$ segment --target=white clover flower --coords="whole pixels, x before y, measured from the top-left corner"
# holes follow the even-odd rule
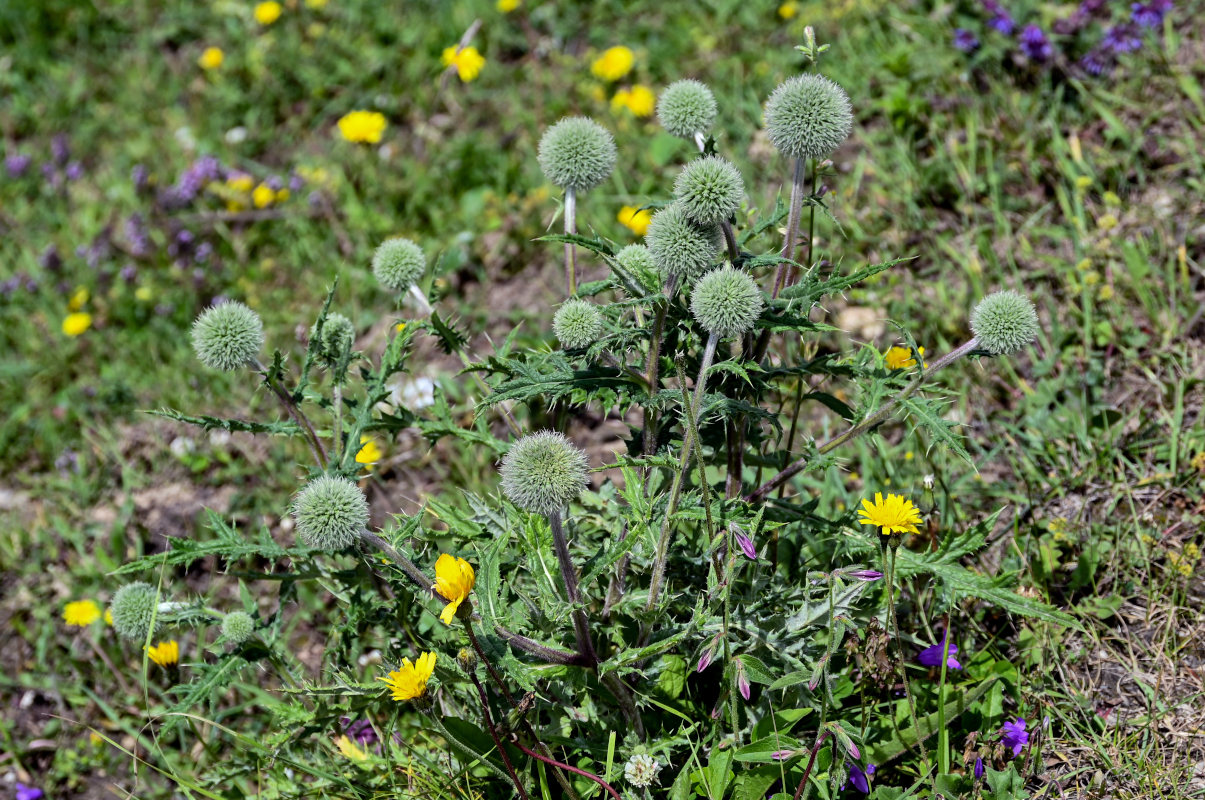
[[[636,754],[629,759],[624,768],[624,777],[632,786],[644,788],[658,782],[658,773],[662,767],[655,759],[646,754]]]

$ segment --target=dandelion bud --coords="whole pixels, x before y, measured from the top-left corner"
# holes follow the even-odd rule
[[[646,754],[634,754],[626,763],[624,769],[624,777],[633,787],[644,788],[658,782],[658,776],[661,766],[655,759]]]
[[[991,294],[981,300],[971,313],[970,326],[981,348],[993,354],[1002,355],[1014,353],[1032,342],[1038,334],[1039,326],[1036,310],[1028,298],[1011,289]]]
[[[207,366],[214,369],[229,371],[243,367],[255,359],[264,340],[262,321],[256,312],[240,302],[227,302],[207,309],[197,318],[192,327],[192,344],[198,359]]]
[[[722,338],[739,336],[751,329],[761,312],[763,305],[761,292],[748,274],[730,266],[710,272],[700,280],[692,293],[691,304],[692,314],[702,327],[710,333]]]
[[[709,156],[694,160],[685,167],[676,180],[674,192],[676,201],[687,218],[699,225],[717,224],[730,217],[738,209],[744,193],[743,179],[737,168],[724,158],[717,156]]]
[[[236,611],[226,614],[221,623],[221,634],[224,639],[234,644],[242,643],[253,636],[255,624],[251,615],[243,611]]]
[[[922,481],[923,487],[925,491],[930,492],[933,490],[935,483],[935,474],[930,473],[923,476]]]
[[[369,514],[367,501],[361,489],[350,480],[340,477],[322,476],[313,480],[302,489],[295,498],[292,510],[298,535],[308,547],[329,552],[343,549],[355,542],[360,531],[368,522]]]
[[[512,502],[527,511],[547,516],[559,512],[582,492],[586,484],[587,462],[585,453],[572,444],[563,434],[550,431],[541,431],[524,437],[514,443],[502,461],[501,469],[503,491]]]
[[[471,674],[475,670],[477,663],[477,655],[471,648],[461,648],[458,653],[456,658],[459,665],[464,671]]]
[[[374,276],[385,289],[399,294],[408,291],[422,275],[426,266],[426,258],[421,246],[408,239],[399,237],[386,240],[379,245],[373,255],[372,268]]]
[[[123,638],[143,642],[157,631],[160,621],[157,617],[158,603],[156,588],[144,582],[135,582],[123,586],[114,596],[110,606],[114,629]]]
[[[658,119],[667,132],[675,136],[686,139],[693,139],[696,133],[706,133],[714,122],[717,112],[717,105],[711,90],[704,84],[696,80],[688,79],[674,82],[662,92],[657,104]]]
[[[345,316],[336,312],[331,312],[323,319],[321,330],[316,322],[310,331],[310,338],[314,345],[314,350],[321,361],[328,366],[333,366],[345,360],[349,355],[355,336],[353,323]]]
[[[553,320],[554,333],[564,348],[574,350],[584,348],[598,340],[603,328],[602,316],[596,306],[591,302],[577,298],[573,298],[566,301],[557,311]]]
[[[770,140],[779,151],[790,158],[808,159],[825,157],[839,146],[849,135],[853,120],[852,110],[848,96],[840,86],[823,76],[809,73],[791,78],[778,86],[768,99],[765,111],[765,123]]]
[[[685,278],[692,281],[708,271],[713,266],[722,241],[721,231],[717,225],[697,225],[685,213],[678,202],[662,209],[652,216],[645,240],[653,260],[664,279],[672,277]]]
[[[556,185],[568,190],[585,191],[601,183],[611,174],[617,159],[617,151],[613,136],[596,121],[583,117],[564,118],[543,133],[538,148],[538,161],[547,179]]]

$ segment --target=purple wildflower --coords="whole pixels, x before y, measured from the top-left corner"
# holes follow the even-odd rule
[[[1018,717],[1015,722],[1005,722],[1000,731],[1004,747],[1012,749],[1014,757],[1019,756],[1023,748],[1029,741],[1029,733],[1026,729],[1026,720]]]
[[[137,280],[137,268],[132,264],[127,264],[119,271],[119,276],[125,283],[132,284]]]
[[[21,782],[17,782],[15,800],[39,800],[45,795],[41,789],[25,785]]]
[[[1151,0],[1151,2],[1143,3],[1134,3],[1130,6],[1132,10],[1131,17],[1133,22],[1143,27],[1152,28],[1158,27],[1162,24],[1164,16],[1171,11],[1173,7],[1171,0]]]
[[[948,631],[943,636],[942,643],[929,646],[920,652],[917,657],[917,661],[924,666],[933,667],[940,667],[943,653],[948,639]],[[958,670],[962,668],[960,663],[953,657],[958,651],[957,645],[949,642],[948,649],[949,655],[946,663],[948,668]]]
[[[1111,70],[1113,62],[1109,54],[1098,50],[1093,50],[1084,55],[1080,60],[1079,64],[1085,71],[1094,76],[1098,77],[1107,73]]]
[[[195,249],[194,257],[197,262],[204,263],[210,259],[213,253],[213,245],[208,242],[200,242]]]
[[[347,717],[342,717],[341,724],[345,735],[357,744],[363,747],[369,747],[377,744],[379,740],[377,734],[370,721],[366,718],[354,719]]]
[[[697,672],[704,672],[712,662],[721,637],[718,633],[712,640],[700,658],[697,665]]]
[[[776,761],[783,761],[788,760],[796,754],[796,751],[792,750],[780,750],[772,753],[771,758]]]
[[[7,156],[5,160],[5,167],[10,178],[19,178],[27,171],[32,162],[32,158],[24,154],[13,154]]]
[[[154,250],[143,220],[140,214],[135,213],[128,218],[125,224],[125,235],[129,245],[130,253],[137,258],[143,258],[149,256]]]
[[[969,53],[975,51],[980,47],[980,43],[977,37],[971,31],[961,28],[955,29],[953,42],[955,47],[961,51]]]
[[[290,175],[289,184],[290,191],[295,192],[299,192],[304,186],[304,179],[299,175],[295,173]]]
[[[141,193],[147,189],[149,181],[149,171],[143,164],[136,164],[131,170],[131,180],[136,192]]]
[[[275,192],[279,192],[284,186],[283,180],[280,176],[274,175],[267,178],[264,182],[266,186]]]
[[[1039,26],[1031,23],[1025,27],[1020,36],[1020,46],[1025,55],[1034,61],[1043,62],[1049,59],[1054,52],[1051,44]]]
[[[736,678],[738,690],[745,701],[749,701],[751,694],[751,687],[742,659],[736,658]]]
[[[70,158],[70,150],[67,137],[63,134],[58,134],[53,137],[51,144],[51,150],[53,162],[57,166],[62,166],[66,164]]]
[[[56,245],[50,243],[40,255],[38,261],[42,268],[49,272],[57,272],[62,269],[63,263],[62,258]]]
[[[73,182],[78,180],[83,177],[84,171],[82,163],[78,161],[71,161],[66,165],[64,173],[67,180]]]
[[[977,757],[974,765],[973,774],[976,781],[982,779],[984,772],[984,766],[982,757]]]
[[[56,188],[61,184],[61,176],[53,163],[46,162],[41,165],[40,169],[44,180]]]
[[[854,788],[866,794],[870,794],[870,787],[868,777],[875,773],[876,767],[874,764],[868,764],[865,770],[861,769],[855,762],[851,761],[849,764],[850,769],[848,778],[846,782],[842,787],[843,789],[852,784]]]
[[[751,538],[742,531],[736,532],[736,540],[744,555],[750,560],[757,561],[758,559],[756,548]]]
[[[882,578],[883,574],[875,570],[865,569],[844,573],[847,577],[852,578],[866,582],[872,582]]]
[[[1131,25],[1117,25],[1109,28],[1102,39],[1101,46],[1105,49],[1117,53],[1133,52],[1141,47],[1142,41],[1137,32]]]
[[[990,15],[988,25],[999,32],[1005,35],[1011,35],[1015,30],[1015,24],[1010,14],[1000,3],[993,0],[983,0],[983,5],[984,11]]]

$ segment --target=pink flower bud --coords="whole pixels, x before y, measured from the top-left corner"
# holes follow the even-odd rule
[[[756,548],[750,537],[743,532],[739,532],[736,536],[736,540],[744,555],[749,559],[754,561],[758,560]]]
[[[751,686],[749,681],[742,661],[738,658],[736,661],[736,677],[738,689],[741,695],[746,702],[750,699],[751,691]]]

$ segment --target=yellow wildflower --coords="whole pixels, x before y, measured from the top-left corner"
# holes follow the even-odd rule
[[[359,761],[365,761],[369,758],[367,752],[359,747],[354,743],[345,735],[341,735],[335,739],[335,745],[341,754],[350,760]]]
[[[1078,190],[1083,191],[1090,187],[1092,184],[1092,178],[1088,176],[1080,176],[1076,178],[1075,185]]]
[[[475,584],[475,573],[471,565],[463,559],[445,553],[440,555],[435,565],[436,579],[434,587],[437,593],[446,600],[447,604],[440,616],[441,621],[450,625],[461,604],[467,599]]]
[[[312,9],[322,9],[326,7],[328,0],[306,0],[306,6]]]
[[[280,3],[273,0],[268,0],[257,4],[254,9],[254,18],[260,25],[267,26],[278,20],[282,13],[283,9]]]
[[[106,609],[104,612],[103,619],[107,625],[112,626],[113,624],[113,619],[111,609]]]
[[[798,12],[798,3],[791,0],[788,1],[781,4],[778,9],[778,14],[781,19],[788,20],[794,18]]]
[[[605,51],[591,64],[591,72],[597,77],[606,81],[616,81],[623,77],[632,69],[634,62],[634,52],[625,46],[614,46]]]
[[[201,68],[207,70],[214,70],[218,68],[222,65],[224,58],[224,53],[220,48],[211,46],[204,50],[198,60],[198,63]]]
[[[64,609],[63,619],[67,625],[85,628],[101,618],[101,612],[97,603],[90,599],[69,602]]]
[[[252,177],[246,174],[240,173],[228,177],[226,183],[233,190],[238,192],[247,193],[251,191],[254,183]]]
[[[509,13],[517,9],[521,4],[521,0],[497,0],[496,9],[502,13]]]
[[[144,286],[136,289],[134,293],[136,299],[141,302],[149,302],[153,296],[152,288]]]
[[[286,201],[290,196],[290,190],[286,187],[277,191],[273,201],[279,203]]]
[[[179,661],[179,646],[177,640],[170,640],[165,642],[161,642],[151,647],[146,648],[147,654],[150,660],[159,666],[164,668],[173,667],[177,665]]]
[[[916,367],[916,360],[914,359],[910,350],[906,348],[898,346],[892,346],[884,355],[886,365],[888,369],[895,370]],[[924,352],[924,347],[917,347],[919,353],[923,358]]]
[[[67,335],[73,337],[79,336],[88,330],[92,324],[92,315],[86,312],[72,313],[65,317],[62,323],[62,332]]]
[[[375,144],[380,142],[387,125],[384,115],[378,112],[357,110],[349,112],[339,119],[337,123],[340,132],[344,139],[350,142],[368,143]]]
[[[475,79],[480,73],[485,63],[485,59],[475,47],[467,46],[458,50],[457,46],[451,46],[444,49],[441,58],[443,64],[447,67],[454,67],[462,82],[469,82]]]
[[[644,236],[651,221],[652,212],[648,209],[640,209],[630,206],[623,206],[620,210],[617,216],[618,221],[638,236]]]
[[[1097,222],[1099,228],[1104,231],[1110,230],[1116,227],[1119,223],[1118,217],[1111,213],[1107,213],[1099,218]]]
[[[654,93],[649,87],[642,85],[635,85],[629,89],[625,88],[617,91],[611,102],[612,109],[616,111],[621,108],[626,108],[638,117],[650,117],[655,111],[656,97]]]
[[[80,286],[75,290],[69,300],[68,305],[69,310],[73,312],[80,311],[90,298],[90,294],[87,288]]]
[[[406,701],[420,697],[424,694],[427,683],[433,673],[434,665],[436,661],[436,654],[432,652],[421,654],[415,663],[411,663],[410,658],[404,658],[398,670],[392,671],[385,677],[377,678],[385,683],[391,690],[392,698],[396,701]]]
[[[1112,286],[1108,285],[1103,285],[1100,289],[1098,295],[1098,301],[1107,302],[1113,299],[1114,295],[1114,290]]]
[[[863,499],[858,515],[864,519],[858,521],[864,525],[870,525],[880,528],[882,533],[916,533],[921,519],[919,509],[909,500],[900,495],[889,494],[885,500],[881,493],[876,493],[873,505],[869,500]]]
[[[381,460],[382,456],[382,452],[380,448],[370,436],[363,435],[359,438],[361,446],[356,456],[356,462],[361,464],[370,465],[374,464]]]
[[[261,209],[271,204],[275,196],[275,192],[265,184],[261,183],[256,187],[252,193],[252,200],[255,207]]]

